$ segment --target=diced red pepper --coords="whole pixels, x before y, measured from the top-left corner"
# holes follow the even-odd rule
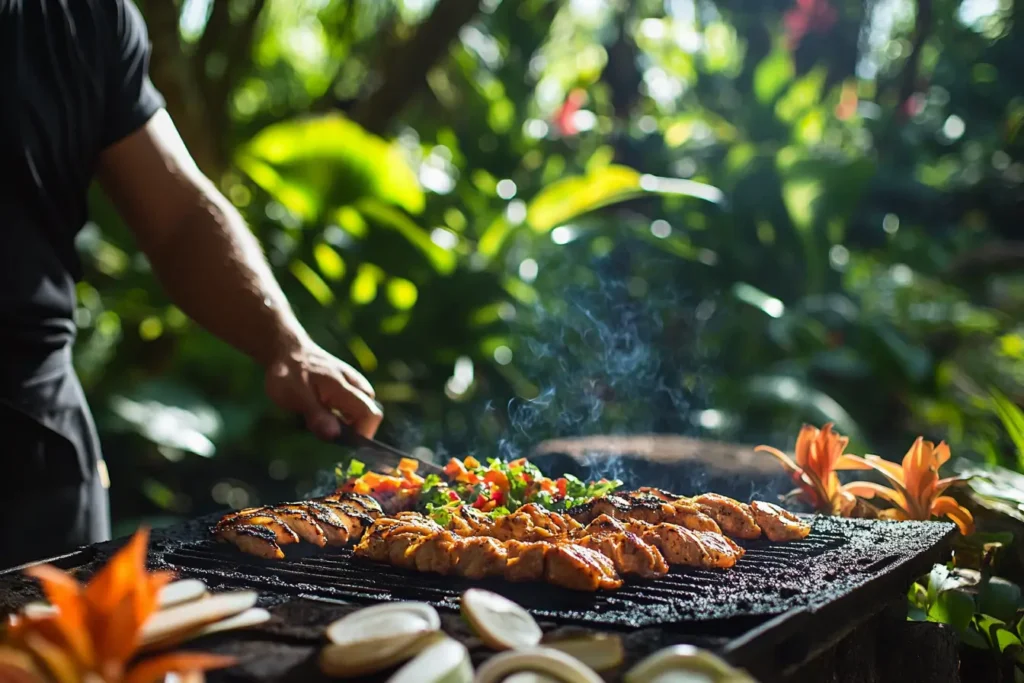
[[[449,499],[454,502],[460,500],[458,495],[455,491],[449,490],[447,493]]]
[[[487,502],[488,502],[486,498],[482,495],[478,495],[477,499],[473,502],[472,506],[478,509],[483,509]]]
[[[505,500],[505,491],[498,490],[493,493],[492,500],[498,505],[504,504]]]
[[[565,497],[567,492],[567,480],[564,478],[560,478],[555,482],[558,493],[561,497]]]
[[[533,483],[534,480],[533,477],[529,474],[524,473],[522,476],[523,480],[528,486]]]

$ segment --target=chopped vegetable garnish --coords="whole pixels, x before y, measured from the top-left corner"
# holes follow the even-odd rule
[[[616,490],[622,485],[622,481],[603,479],[593,482],[585,482],[570,474],[554,480],[546,476],[524,457],[508,462],[490,458],[485,465],[471,455],[462,460],[451,458],[443,469],[447,481],[435,473],[423,478],[416,473],[418,461],[404,458],[392,474],[364,472],[364,464],[352,459],[345,468],[338,466],[340,490],[374,496],[384,502],[399,495],[400,502],[431,515],[440,525],[448,524],[452,513],[463,505],[468,505],[497,518],[528,503],[538,503],[551,510],[565,510]],[[360,472],[356,475],[341,477],[343,473]]]

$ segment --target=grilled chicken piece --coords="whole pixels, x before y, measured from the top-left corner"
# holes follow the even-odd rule
[[[652,525],[639,522],[629,522],[626,527],[659,549],[669,564],[708,568],[731,568],[741,558],[745,551],[726,536],[715,532],[697,531],[667,523]]]
[[[323,500],[319,504],[333,512],[346,528],[349,540],[358,540],[373,522],[373,518],[366,514],[363,509],[349,503]]]
[[[335,511],[323,503],[312,501],[291,503],[287,505],[305,509],[316,522],[324,532],[327,545],[338,546],[347,544],[350,539],[349,525],[337,515]]]
[[[749,506],[757,523],[761,528],[768,539],[776,542],[796,540],[804,538],[810,534],[811,526],[800,519],[790,512],[776,505],[760,501],[754,501]]]
[[[663,575],[668,572],[668,566],[659,550],[630,531],[621,522],[602,514],[592,522],[581,532],[586,535],[574,536],[574,542],[580,545],[597,551],[611,560],[616,570],[623,575],[632,574],[647,578]]]
[[[585,504],[572,509],[568,513],[578,521],[589,522],[602,514],[616,519],[640,521],[653,524],[664,523],[677,524],[694,530],[720,532],[718,524],[695,505],[684,499],[678,500],[670,503],[653,496],[643,494],[622,496],[613,495],[597,498]]]
[[[377,561],[389,561],[391,553],[390,548],[393,538],[404,536],[408,537],[403,543],[403,552],[416,537],[427,537],[441,531],[441,527],[432,521],[420,515],[413,513],[414,517],[401,519],[382,517],[374,521],[354,549],[355,555]]]
[[[458,557],[458,561],[455,567],[455,571],[458,575],[472,579],[479,579],[489,576],[499,576],[504,573],[507,562],[507,548],[495,538],[480,536],[460,538],[454,552]]]
[[[669,564],[697,567],[706,567],[713,566],[709,554],[695,532],[680,526],[667,524],[649,525],[634,522],[629,525],[642,539],[658,548]]]
[[[352,492],[336,493],[324,497],[324,501],[348,504],[353,506],[368,516],[374,519],[383,515],[383,511],[380,503],[373,498],[366,495]]]
[[[453,512],[448,525],[448,529],[461,536],[469,536],[484,535],[489,532],[494,522],[487,514],[471,506],[463,505]]]
[[[589,591],[618,588],[623,584],[610,560],[596,551],[566,542],[553,543],[548,541],[522,542],[512,540],[505,543],[509,555],[504,577],[511,581],[543,581],[572,590]]]
[[[631,517],[652,523],[667,523],[676,524],[697,531],[709,531],[721,533],[721,529],[716,521],[706,514],[694,503],[688,499],[656,489],[640,489],[636,491],[628,492],[622,495],[631,504],[635,506],[639,501],[648,510],[647,514],[638,514]],[[658,511],[655,513],[649,512],[653,509]]]
[[[612,590],[620,588],[623,582],[610,559],[592,549],[569,543],[551,544],[546,556],[545,577],[546,581],[555,585],[574,590],[594,591],[599,589]]]
[[[327,540],[326,534],[307,507],[299,504],[284,504],[273,507],[274,514],[281,519],[304,541],[320,547],[326,546]]]
[[[461,561],[461,557],[458,553],[461,539],[448,531],[441,531],[426,537],[420,537],[423,539],[420,543],[410,546],[407,555],[412,555],[413,565],[417,571],[437,573],[444,575],[451,573],[457,563]]]
[[[214,530],[215,536],[224,541],[231,543],[247,554],[268,559],[284,559],[284,553],[276,541],[276,536],[273,530],[265,526],[242,523],[237,523]]]
[[[567,515],[551,512],[537,504],[528,504],[521,507],[514,512],[491,523],[489,529],[481,532],[502,540],[535,541],[558,537],[582,528],[581,524]]]
[[[733,499],[714,493],[707,493],[692,498],[700,510],[715,520],[719,525],[726,535],[744,539],[755,539],[761,535],[761,529],[758,525],[749,506]]]
[[[299,542],[299,536],[278,516],[270,508],[250,508],[225,516],[217,525],[216,530],[239,525],[258,526],[268,529],[274,536],[277,545],[285,545]]]

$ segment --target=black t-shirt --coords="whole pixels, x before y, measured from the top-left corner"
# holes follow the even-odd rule
[[[82,274],[73,240],[87,219],[87,191],[92,181],[100,152],[143,126],[165,104],[147,76],[150,47],[144,19],[131,0],[0,0],[0,390],[28,382],[57,357],[66,358],[74,337],[75,280]]]

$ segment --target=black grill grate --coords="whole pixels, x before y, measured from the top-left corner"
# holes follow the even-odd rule
[[[474,582],[448,577],[407,571],[357,558],[348,550],[304,548],[280,562],[245,556],[229,546],[207,541],[167,548],[162,561],[183,575],[220,583],[237,584],[284,594],[298,594],[357,602],[422,600],[442,609],[457,609],[460,592],[473,585],[489,588],[518,602],[540,618],[566,624],[629,627],[687,625],[706,632],[714,621],[750,617],[766,617],[793,609],[825,604],[884,574],[940,544],[949,534],[951,526],[925,523],[889,523],[817,517],[809,538],[779,545],[760,541],[746,543],[747,555],[731,570],[676,569],[660,579],[628,581],[618,592],[576,593],[541,584],[514,584],[497,579]]]

